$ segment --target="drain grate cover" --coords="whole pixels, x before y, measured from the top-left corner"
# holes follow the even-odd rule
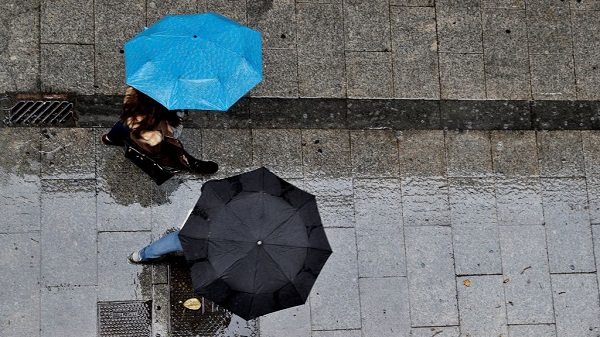
[[[69,121],[73,118],[73,103],[66,101],[18,101],[9,111],[7,118],[5,119],[5,123],[9,125],[14,124],[34,125],[45,124],[63,124]]]
[[[99,332],[99,337],[147,337],[151,336],[151,315],[152,301],[124,301],[120,302],[98,302]]]

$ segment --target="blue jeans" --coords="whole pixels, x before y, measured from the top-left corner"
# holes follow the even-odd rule
[[[118,144],[122,143],[125,139],[129,139],[130,131],[129,127],[122,121],[120,120],[115,123],[111,129],[107,134],[108,139],[111,141]]]
[[[178,237],[179,230],[166,235],[160,239],[143,248],[140,252],[140,256],[142,261],[146,261],[150,259],[155,259],[169,253],[181,251],[183,250],[181,243]]]

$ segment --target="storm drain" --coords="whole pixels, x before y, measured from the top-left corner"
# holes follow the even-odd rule
[[[98,302],[99,336],[102,337],[147,337],[151,336],[151,315],[152,301],[124,301],[120,302]]]
[[[73,119],[73,103],[66,101],[29,101],[19,101],[8,111],[8,115],[5,119],[5,124],[10,125],[16,124],[23,125],[57,124],[63,124]]]

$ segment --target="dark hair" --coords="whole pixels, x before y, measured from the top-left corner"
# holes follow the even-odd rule
[[[155,130],[160,122],[165,120],[173,127],[177,127],[181,122],[175,111],[171,111],[147,95],[133,88],[131,97],[126,97],[123,104],[123,111],[120,118],[125,122],[129,117],[136,119],[139,115],[144,117],[139,123],[139,127],[131,131],[134,137],[140,137],[140,131]]]

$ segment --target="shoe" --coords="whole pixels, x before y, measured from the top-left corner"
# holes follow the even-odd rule
[[[106,145],[119,146],[123,145],[123,143],[122,142],[118,142],[110,140],[107,135],[108,134],[103,134],[101,138],[102,143]]]
[[[218,168],[218,164],[212,161],[204,161],[196,159],[194,159],[191,164],[190,166],[193,171],[197,173],[204,174],[213,174],[217,172],[219,167]]]
[[[131,263],[138,264],[143,262],[140,253],[140,251],[136,251],[132,253],[128,256],[128,259]]]

